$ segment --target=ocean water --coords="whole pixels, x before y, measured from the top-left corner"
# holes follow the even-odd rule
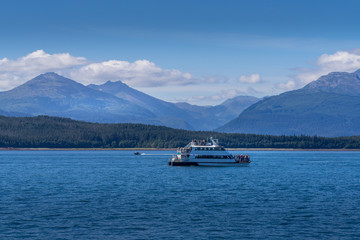
[[[253,161],[249,167],[168,167],[167,162],[170,151],[145,151],[146,155],[135,156],[132,151],[0,151],[0,239],[360,239],[360,152],[297,152],[259,151],[249,152]]]

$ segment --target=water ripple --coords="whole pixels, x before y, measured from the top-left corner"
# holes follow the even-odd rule
[[[168,152],[148,152],[144,155],[135,156],[129,151],[42,151],[38,152],[24,151],[0,152],[0,239],[356,239],[360,238],[360,165],[360,152],[251,152],[253,161],[248,168],[227,168],[167,167]]]

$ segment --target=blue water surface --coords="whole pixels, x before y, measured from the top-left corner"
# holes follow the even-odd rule
[[[135,156],[132,151],[1,151],[0,156],[0,239],[360,239],[360,152],[296,152],[259,151],[249,152],[253,160],[249,167],[170,167],[166,165],[171,151],[145,151],[146,155]]]

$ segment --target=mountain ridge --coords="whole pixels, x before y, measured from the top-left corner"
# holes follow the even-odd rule
[[[128,100],[148,109],[161,118],[166,125],[166,118],[170,118],[170,120],[181,119],[188,123],[196,129],[201,130],[212,130],[221,125],[234,118],[243,110],[258,100],[258,98],[247,96],[239,96],[226,101],[223,103],[216,106],[199,106],[186,103],[172,103],[161,100],[146,94],[130,87],[120,81],[114,82],[109,81],[101,85],[92,84],[87,86],[95,89],[109,93],[121,98]]]
[[[360,85],[359,70],[353,73],[331,73],[321,77],[317,80],[310,83],[301,89],[286,92],[279,95],[266,98],[256,103],[245,110],[236,118],[216,130],[221,132],[262,134],[279,135],[314,135],[330,137],[356,135],[360,135]]]
[[[92,84],[85,86],[75,81],[52,72],[48,72],[40,75],[11,90],[0,93],[0,101],[3,103],[0,107],[0,114],[8,116],[29,116],[44,115],[64,117],[69,117],[78,120],[105,123],[122,123],[126,122],[168,126],[169,127],[192,130],[212,130],[230,120],[239,114],[224,114],[220,117],[209,118],[209,112],[203,116],[197,112],[191,111],[177,106],[177,104],[164,101],[151,96],[130,87],[120,81],[114,82],[108,81],[103,84],[99,85]],[[207,108],[202,108],[196,105],[192,105],[196,110],[200,108],[207,112]],[[233,105],[239,105],[237,101]],[[245,108],[248,103],[244,103]]]
[[[332,72],[327,75],[321,76],[318,80],[311,82],[304,87],[303,90],[311,89],[315,89],[320,91],[340,94],[345,95],[349,95],[356,96],[360,95],[360,69],[352,73],[340,72]]]
[[[46,73],[40,75],[25,83],[11,90],[4,92],[0,92],[0,101],[3,103],[0,109],[7,112],[14,111],[34,115],[49,115],[67,117],[71,116],[75,119],[82,120],[86,119],[92,121],[99,120],[105,122],[122,118],[135,120],[146,114],[147,117],[151,117],[153,114],[145,109],[138,109],[134,108],[132,103],[101,92],[96,91],[72,80],[61,76],[55,73]],[[109,113],[108,117],[101,117],[101,114],[106,112]]]

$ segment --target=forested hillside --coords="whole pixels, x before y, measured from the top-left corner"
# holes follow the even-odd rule
[[[65,118],[43,116],[33,117],[6,117],[0,116],[0,147],[5,148],[9,147],[20,148],[131,148],[172,148],[184,146],[192,139],[203,139],[211,136],[219,139],[219,142],[226,147],[233,148],[289,148],[312,149],[351,149],[360,148],[360,136],[331,138],[300,136],[279,136],[244,134],[231,134],[201,131],[190,131],[173,129],[165,127],[139,124],[106,124],[92,123],[77,121]]]

